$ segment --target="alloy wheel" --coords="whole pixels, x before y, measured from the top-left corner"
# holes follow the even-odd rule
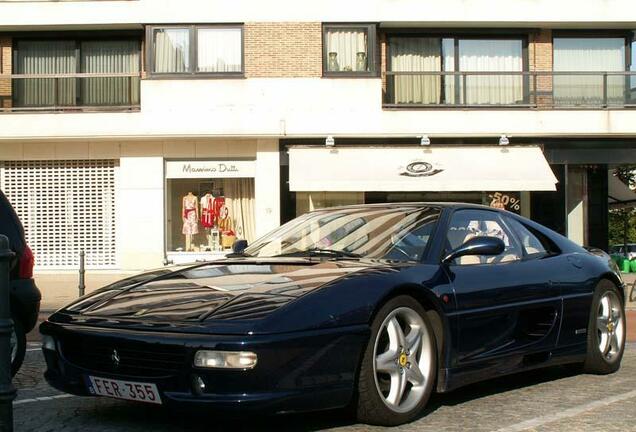
[[[427,384],[432,378],[432,360],[433,352],[431,340],[431,335],[421,316],[411,308],[405,307],[399,307],[391,312],[384,320],[377,335],[374,348],[374,377],[377,390],[386,406],[393,411],[399,413],[408,412],[417,406],[425,395]]]
[[[612,361],[621,353],[624,342],[624,318],[621,303],[616,293],[608,291],[600,298],[597,314],[597,331],[599,351],[607,361]]]

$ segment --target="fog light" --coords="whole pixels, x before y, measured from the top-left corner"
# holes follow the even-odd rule
[[[254,368],[257,362],[257,355],[252,352],[241,352],[219,351],[204,350],[196,352],[193,366],[203,368],[241,369],[242,370]]]
[[[52,336],[46,335],[42,335],[42,347],[43,349],[52,351],[56,351],[56,344],[55,340]]]

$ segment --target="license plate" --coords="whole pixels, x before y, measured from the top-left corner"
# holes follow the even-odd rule
[[[92,376],[88,376],[86,381],[89,392],[94,395],[104,396],[114,398],[135,401],[158,404],[162,404],[158,390],[156,385],[151,383],[134,382],[97,377]]]

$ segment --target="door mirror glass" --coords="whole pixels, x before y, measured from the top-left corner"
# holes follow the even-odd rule
[[[234,242],[232,247],[233,253],[234,254],[238,255],[242,255],[244,252],[248,245],[248,244],[247,240],[243,239],[239,239]]]
[[[441,262],[450,263],[455,259],[464,256],[472,255],[479,256],[494,256],[502,254],[505,250],[506,247],[504,241],[497,237],[479,236],[470,239],[449,253]]]

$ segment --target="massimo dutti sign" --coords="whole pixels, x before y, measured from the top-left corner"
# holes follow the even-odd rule
[[[236,161],[214,160],[200,161],[170,161],[166,163],[166,178],[251,178],[255,177],[255,161]]]

